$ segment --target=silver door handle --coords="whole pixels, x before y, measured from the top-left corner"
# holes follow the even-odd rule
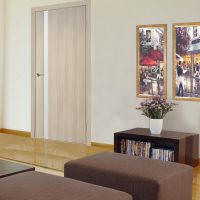
[[[44,76],[46,74],[42,74],[38,73],[37,74],[36,73],[37,77]]]

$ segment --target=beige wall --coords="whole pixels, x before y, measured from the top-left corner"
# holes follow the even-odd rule
[[[113,132],[136,127],[148,127],[148,120],[135,110],[141,99],[136,98],[136,87],[135,83],[136,73],[136,25],[141,24],[149,24],[164,23],[168,24],[168,96],[170,100],[172,96],[172,51],[172,23],[183,22],[191,22],[200,21],[199,14],[200,1],[196,0],[187,1],[177,0],[160,1],[160,0],[149,1],[123,0],[91,0],[91,30],[92,42],[91,46],[92,56],[92,141],[103,143],[113,143]],[[30,59],[31,27],[31,7],[36,6],[62,2],[68,2],[59,0],[6,0],[7,4],[6,13],[6,32],[5,95],[5,102],[4,123],[5,128],[30,131],[31,101],[31,77],[30,73],[31,69]],[[200,127],[200,103],[196,102],[179,102],[179,106],[176,107],[174,112],[169,113],[164,120],[164,129],[199,133]]]

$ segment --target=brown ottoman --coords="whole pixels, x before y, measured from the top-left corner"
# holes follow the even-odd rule
[[[186,165],[175,163],[148,159],[135,157],[127,155],[114,153],[101,153],[95,155],[66,163],[64,167],[64,176],[78,180],[119,190],[126,192],[130,194],[134,197],[134,200],[192,200],[192,167]]]
[[[132,198],[129,194],[115,190],[78,181],[61,177],[46,174],[37,172],[28,172],[20,174],[11,176],[6,178],[0,179],[0,200],[90,200],[88,199],[95,200],[132,200]]]

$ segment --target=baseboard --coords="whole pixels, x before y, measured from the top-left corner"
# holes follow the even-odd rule
[[[7,134],[20,136],[27,137],[31,137],[31,132],[23,131],[14,130],[1,128],[0,131],[2,133]]]
[[[105,144],[101,143],[91,142],[91,146],[96,147],[98,147],[110,149],[114,150],[114,145],[110,144]]]

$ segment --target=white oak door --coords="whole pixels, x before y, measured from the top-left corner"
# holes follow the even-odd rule
[[[35,20],[36,20],[35,38],[36,44],[35,49],[36,83],[35,90],[36,94],[35,103],[35,137],[70,142],[86,144],[86,11],[85,6],[76,6],[72,7],[62,8],[46,11],[37,11]]]

